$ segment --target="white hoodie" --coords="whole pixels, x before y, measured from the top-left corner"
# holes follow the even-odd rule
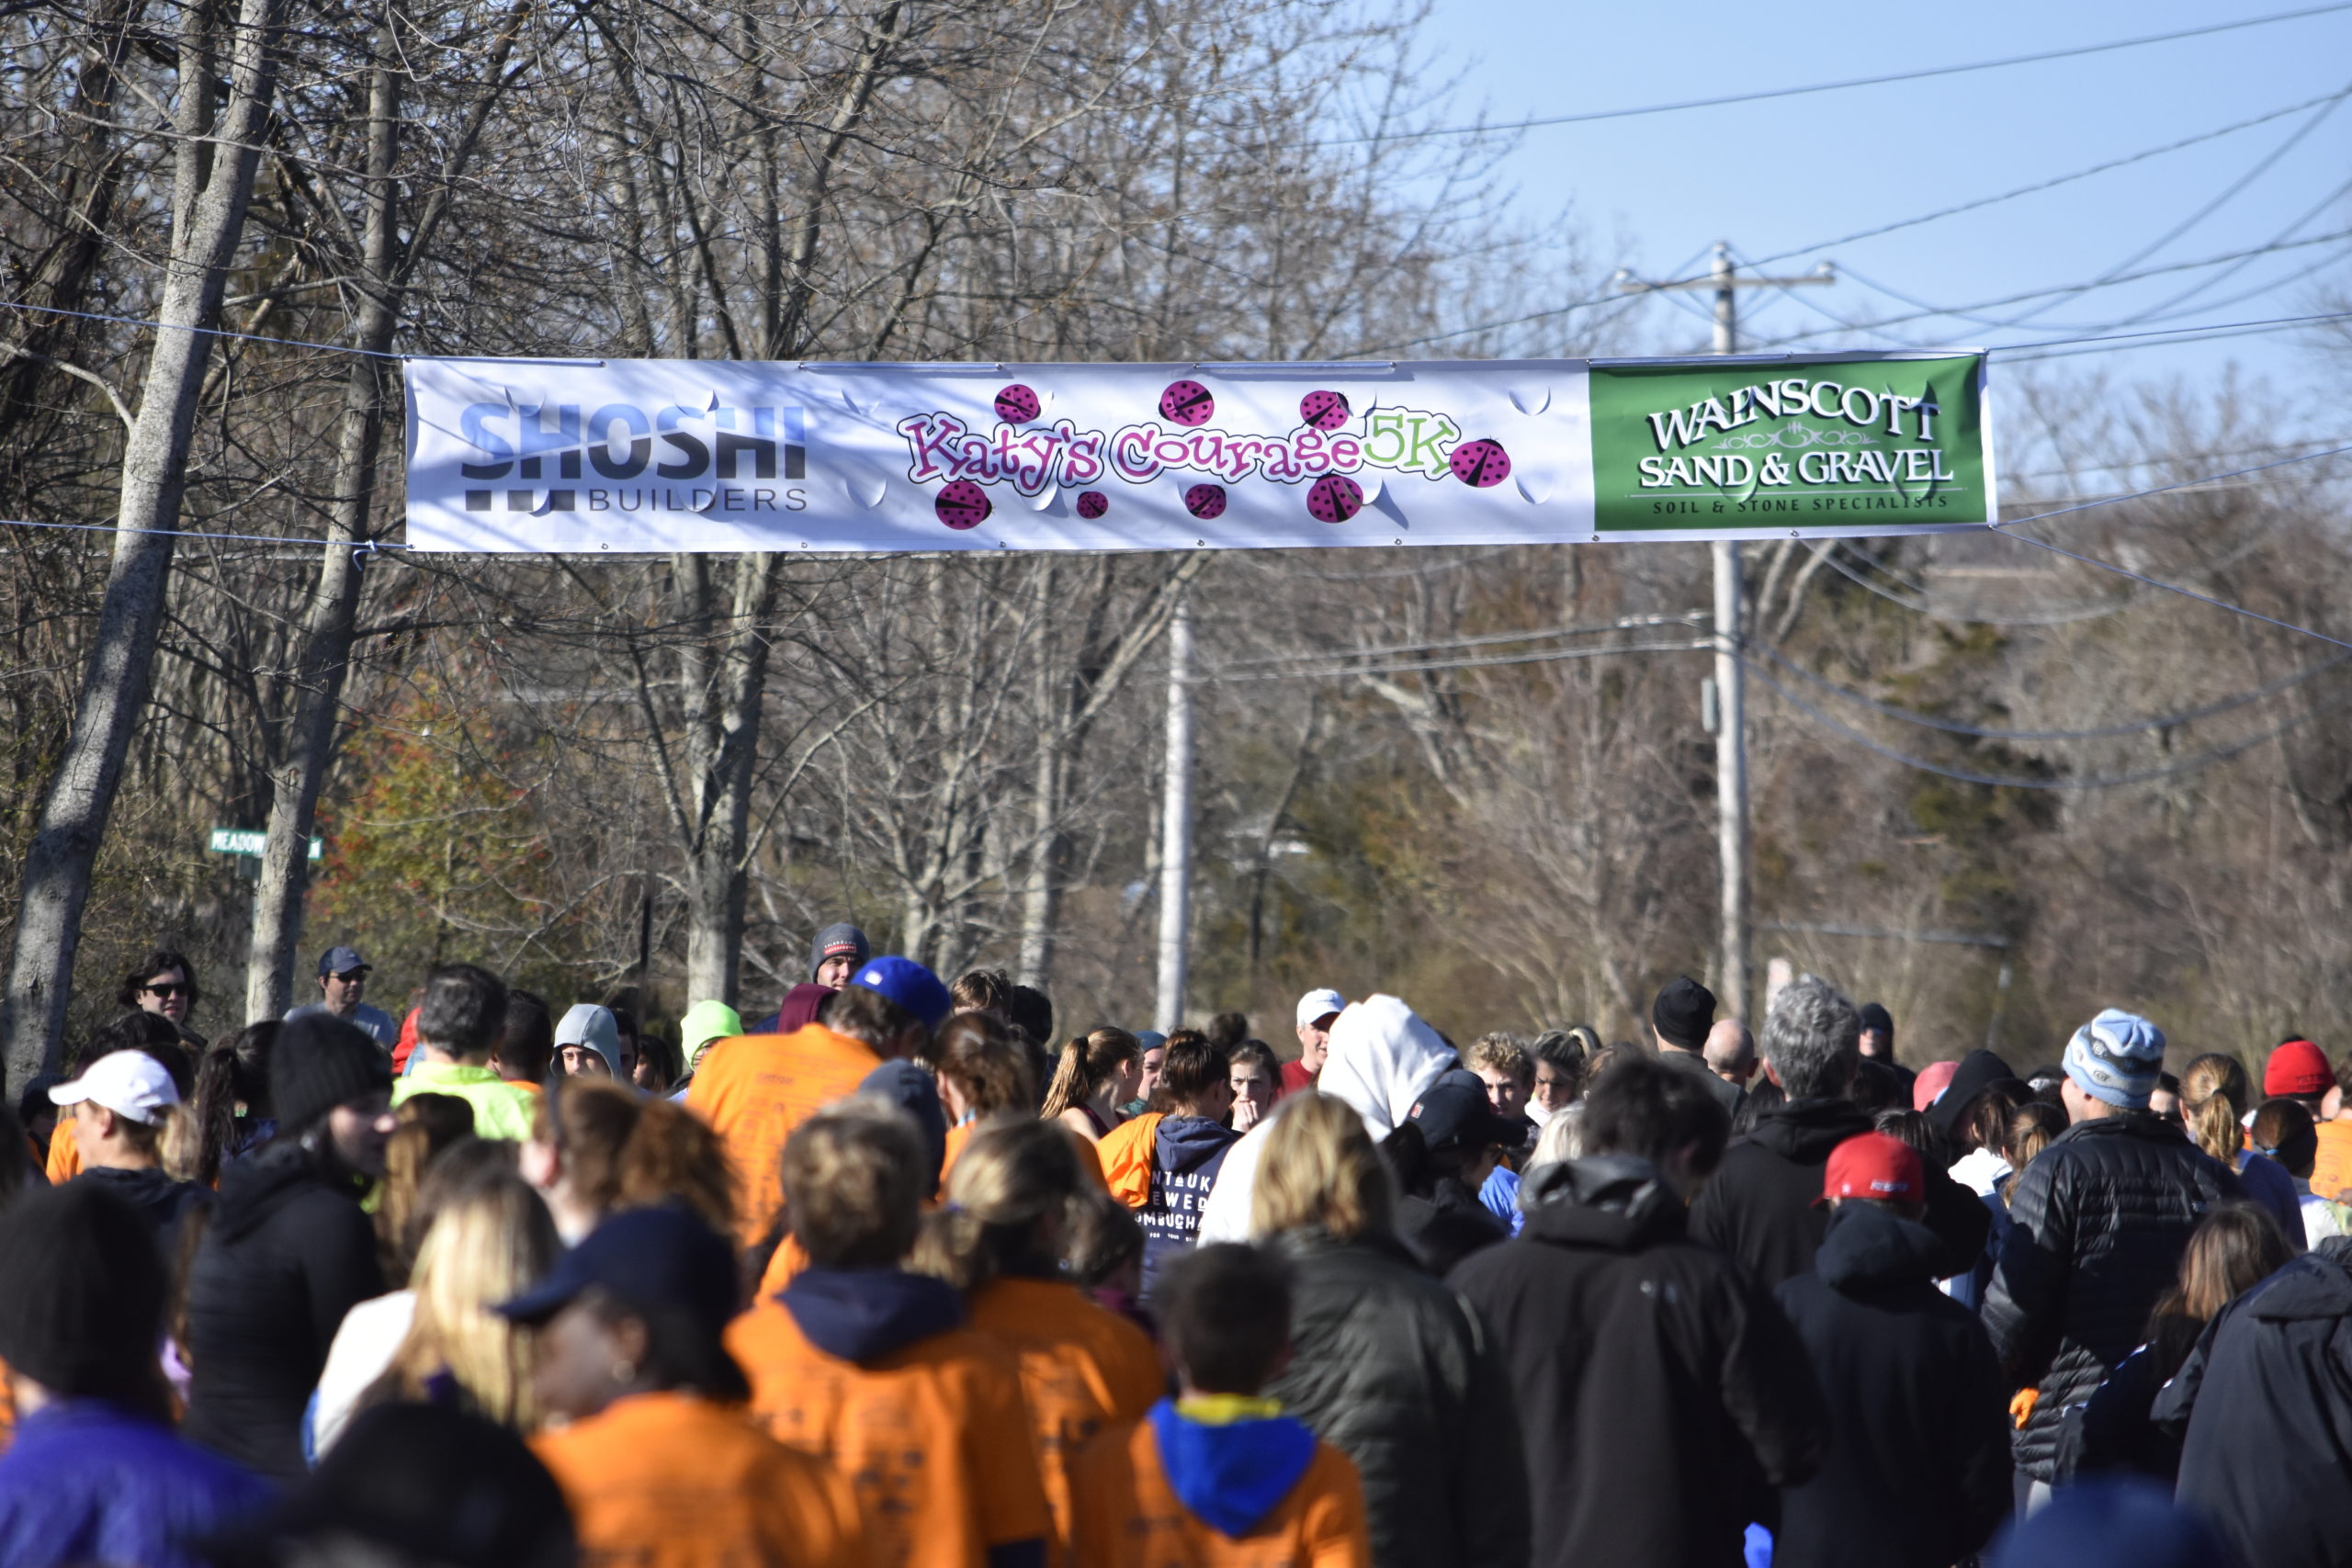
[[[1326,1062],[1316,1086],[1317,1091],[1340,1099],[1357,1111],[1376,1143],[1407,1119],[1422,1094],[1439,1077],[1457,1065],[1457,1056],[1433,1028],[1394,996],[1375,995],[1346,1007],[1331,1028]],[[1196,1242],[1242,1242],[1251,1239],[1250,1220],[1256,1169],[1271,1119],[1251,1129],[1227,1154],[1203,1212]]]

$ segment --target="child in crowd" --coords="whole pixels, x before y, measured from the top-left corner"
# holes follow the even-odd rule
[[[1211,1245],[1170,1260],[1160,1275],[1157,1303],[1179,1397],[1156,1403],[1146,1420],[1105,1433],[1080,1458],[1071,1480],[1078,1568],[1369,1568],[1371,1555],[1363,1501],[1354,1464],[1261,1394],[1288,1354],[1291,1300],[1286,1272],[1271,1255],[1245,1245]]]
[[[813,1115],[794,1132],[782,1155],[782,1191],[791,1235],[808,1261],[781,1291],[733,1322],[726,1343],[751,1382],[752,1412],[778,1439],[827,1461],[853,1484],[876,1562],[885,1568],[1005,1568],[1041,1562],[1051,1527],[1017,1368],[1001,1343],[965,1327],[965,1305],[951,1283],[899,1267],[916,1238],[928,1164],[914,1123],[897,1109],[863,1098]]]

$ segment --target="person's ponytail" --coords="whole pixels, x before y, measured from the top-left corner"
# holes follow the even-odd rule
[[[1007,1114],[983,1122],[949,1173],[944,1207],[925,1218],[910,1255],[910,1268],[944,1280],[967,1294],[1004,1275],[1056,1275],[1059,1261],[1045,1244],[1046,1220],[1057,1216],[1066,1235],[1082,1190],[1076,1134],[1051,1121]]]
[[[195,1142],[190,1170],[185,1179],[216,1186],[227,1151],[234,1141],[237,1103],[237,1062],[232,1044],[225,1040],[209,1046],[198,1064],[187,1119]]]
[[[2243,1065],[2233,1057],[2216,1053],[2202,1055],[2190,1062],[2181,1074],[2180,1101],[2192,1139],[2202,1151],[2234,1171],[2244,1142],[2240,1106],[2248,1096],[2247,1077]]]
[[[1041,1119],[1051,1120],[1070,1110],[1078,1108],[1089,1096],[1089,1087],[1086,1082],[1086,1039],[1072,1038],[1062,1047],[1040,1108]]]

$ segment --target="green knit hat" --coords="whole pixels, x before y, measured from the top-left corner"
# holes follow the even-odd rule
[[[743,1033],[742,1022],[736,1010],[720,1001],[707,999],[694,1003],[680,1020],[681,1042],[690,1071],[696,1066],[703,1053],[711,1042]]]

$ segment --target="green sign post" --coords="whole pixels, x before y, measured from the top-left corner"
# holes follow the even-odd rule
[[[1981,354],[1917,356],[1785,357],[1592,366],[1589,386],[1597,535],[1717,537],[1738,529],[1813,536],[1901,533],[1981,525],[1996,520]]]

